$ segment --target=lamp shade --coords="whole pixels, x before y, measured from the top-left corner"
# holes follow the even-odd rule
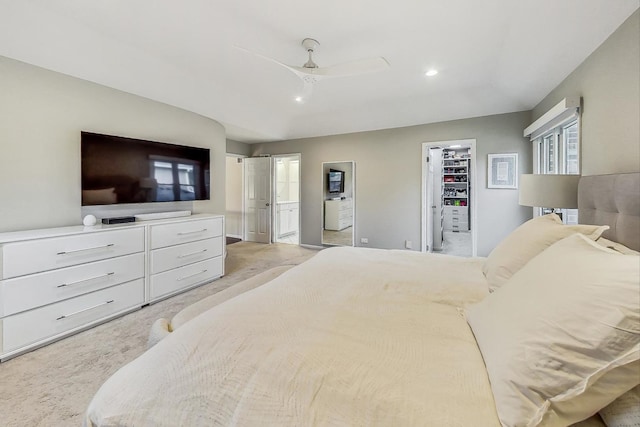
[[[580,175],[539,174],[524,174],[520,176],[519,204],[525,206],[551,208],[561,208],[574,209],[578,207],[577,198],[577,191]]]

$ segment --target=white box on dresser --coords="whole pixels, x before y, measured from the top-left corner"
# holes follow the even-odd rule
[[[99,225],[91,227],[76,226],[5,233],[0,233],[0,360],[4,360],[140,308],[145,305],[210,281],[224,275],[224,216],[199,214],[186,217],[109,226]]]

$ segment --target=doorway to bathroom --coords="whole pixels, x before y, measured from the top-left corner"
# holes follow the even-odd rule
[[[273,164],[274,202],[273,219],[273,242],[300,245],[300,174],[301,154],[288,154],[286,155],[276,155],[272,156]]]

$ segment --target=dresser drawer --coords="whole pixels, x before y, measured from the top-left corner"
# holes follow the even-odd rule
[[[461,223],[467,223],[468,221],[468,216],[466,215],[459,215],[453,214],[455,215],[445,215],[444,218],[445,222],[449,222],[450,223],[454,222]]]
[[[11,243],[1,246],[3,267],[1,280],[25,275],[114,257],[144,251],[144,228],[134,228],[99,232]]]
[[[446,230],[459,231],[469,231],[469,223],[466,221],[446,221],[445,219],[444,226],[445,231]]]
[[[444,214],[447,215],[468,215],[468,206],[444,206]]]
[[[223,238],[221,236],[213,238],[174,246],[152,250],[150,258],[150,266],[151,274],[155,274],[175,268],[190,264],[210,258],[222,255],[223,249]]]
[[[3,352],[7,353],[40,341],[64,334],[76,328],[90,326],[94,323],[106,319],[126,310],[141,306],[144,301],[144,279],[139,279],[134,281],[101,290],[4,318],[2,322],[3,338]]]
[[[221,277],[223,269],[223,259],[221,256],[171,270],[151,276],[150,289],[150,299],[153,300],[179,291],[198,284]]]
[[[138,253],[120,257],[31,275],[0,281],[0,317],[7,316],[41,306],[63,300],[125,282],[144,277],[144,253]]]
[[[155,249],[174,245],[221,236],[223,235],[223,222],[222,218],[214,218],[203,220],[192,220],[183,222],[155,225],[151,226],[151,249]]]

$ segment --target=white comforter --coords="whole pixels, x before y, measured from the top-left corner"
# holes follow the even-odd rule
[[[118,372],[103,385],[88,408],[85,423],[92,426],[162,426],[261,425],[296,426],[319,425],[358,426],[499,426],[489,383],[480,352],[459,307],[479,300],[487,294],[487,285],[481,271],[481,260],[399,251],[346,248],[326,249],[310,260],[257,289],[238,296],[199,315]]]

